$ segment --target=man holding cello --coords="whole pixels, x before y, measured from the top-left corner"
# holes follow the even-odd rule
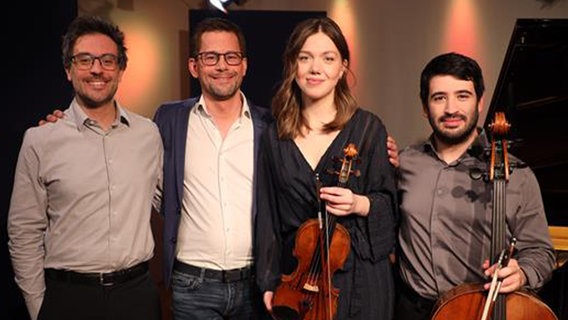
[[[495,236],[493,216],[496,208],[494,186],[486,178],[491,162],[487,153],[489,133],[477,127],[484,89],[481,69],[473,59],[456,53],[446,53],[436,57],[427,64],[421,74],[420,95],[424,113],[433,131],[427,141],[406,148],[400,152],[399,185],[401,217],[399,233],[398,264],[400,279],[395,319],[404,320],[430,319],[446,295],[460,293],[454,289],[465,283],[479,283],[479,295],[486,297],[494,277],[500,285],[490,288],[502,294],[538,290],[551,278],[555,262],[555,258],[538,182],[530,168],[519,166],[508,172],[504,190],[500,200],[503,204],[502,209],[504,249],[516,238],[515,249],[506,264],[493,263],[495,258],[491,248]],[[461,309],[469,310],[476,299],[468,299]],[[475,320],[483,310],[471,311]],[[521,163],[512,156],[508,163]],[[483,302],[473,308],[484,309]],[[458,314],[453,319],[460,319]]]

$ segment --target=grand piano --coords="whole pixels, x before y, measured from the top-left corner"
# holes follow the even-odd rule
[[[503,112],[511,126],[508,137],[511,141],[510,152],[516,156],[533,169],[540,185],[550,231],[557,254],[558,262],[553,278],[541,292],[542,297],[556,313],[559,319],[568,319],[568,241],[568,19],[517,19],[512,34],[488,111],[484,127],[488,130],[496,112]]]

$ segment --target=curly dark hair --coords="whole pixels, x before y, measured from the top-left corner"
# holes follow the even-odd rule
[[[102,34],[107,36],[113,40],[116,43],[118,51],[118,64],[120,69],[122,70],[126,69],[128,57],[127,59],[124,33],[120,30],[118,26],[98,16],[85,15],[75,18],[69,26],[66,33],[63,37],[62,46],[62,58],[65,69],[69,69],[72,62],[73,50],[76,42],[79,37],[89,34]]]

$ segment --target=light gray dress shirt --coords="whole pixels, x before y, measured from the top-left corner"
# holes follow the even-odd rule
[[[9,248],[14,269],[16,282],[21,289],[31,314],[37,314],[41,305],[45,288],[44,279],[44,268],[64,269],[79,272],[110,272],[130,267],[150,259],[153,255],[154,244],[150,224],[152,200],[162,169],[163,148],[157,127],[152,121],[125,110],[117,104],[117,118],[106,133],[94,121],[89,119],[74,99],[69,108],[65,112],[65,118],[53,123],[31,128],[26,131],[18,158],[8,220]]]

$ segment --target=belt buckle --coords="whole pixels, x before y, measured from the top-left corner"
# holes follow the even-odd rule
[[[229,270],[224,270],[222,274],[222,281],[225,282],[233,282],[243,280],[248,277],[249,268],[244,268]]]
[[[227,282],[232,282],[240,280],[240,270],[223,270],[222,273],[222,282],[229,283]]]
[[[99,282],[101,286],[113,286],[114,284],[115,283],[111,280],[107,282],[107,280],[104,273],[100,273],[99,276]],[[112,277],[109,277],[109,279],[112,279]]]

